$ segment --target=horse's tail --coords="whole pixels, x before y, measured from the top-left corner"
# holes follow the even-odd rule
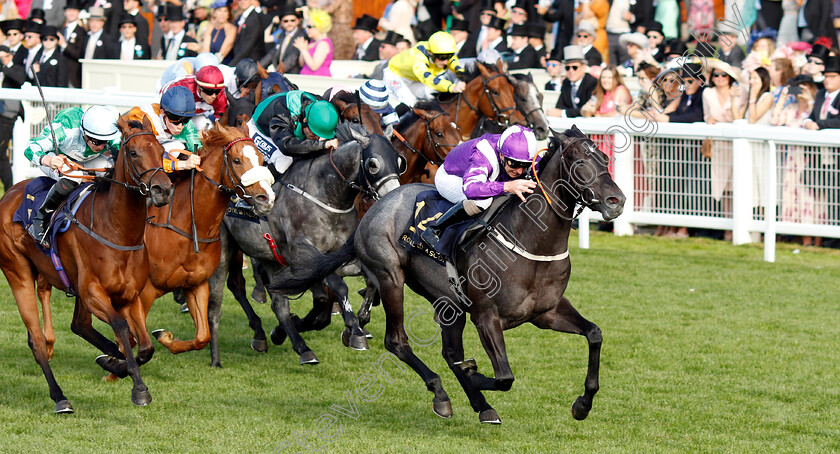
[[[355,235],[355,230],[343,245],[336,251],[326,254],[322,254],[313,246],[306,244],[299,244],[300,253],[295,256],[295,264],[281,269],[274,273],[268,288],[272,291],[284,294],[294,294],[306,291],[344,265],[356,258],[354,241]]]

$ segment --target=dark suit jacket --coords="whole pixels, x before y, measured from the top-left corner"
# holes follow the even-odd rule
[[[594,46],[586,52],[584,56],[589,66],[599,66],[602,64],[603,60],[602,56],[598,50]]]
[[[24,47],[23,43],[21,43],[17,51],[14,53],[12,61],[17,64],[21,65],[21,67],[25,66],[26,61],[28,56],[28,49]]]
[[[555,37],[555,44],[553,49],[559,49],[558,53],[562,53],[562,49],[572,43],[572,39],[575,28],[574,20],[575,18],[574,1],[566,0],[554,0],[550,8],[543,17],[546,22],[559,22],[559,30]]]
[[[635,32],[639,26],[644,26],[651,21],[654,20],[654,14],[655,12],[653,4],[653,0],[630,0],[630,8],[629,12],[635,16],[635,21],[630,24],[631,28],[631,31]]]
[[[815,37],[829,37],[834,45],[837,46],[837,41],[835,29],[833,23],[832,14],[833,2],[830,0],[808,0],[804,6],[804,17],[807,24],[807,28],[813,33]]]
[[[236,66],[237,63],[244,58],[251,58],[257,61],[261,60],[263,48],[263,35],[264,31],[261,25],[261,20],[257,11],[252,11],[247,17],[243,25],[239,27],[233,49],[234,56],[229,66]]]
[[[43,45],[39,46],[37,51],[35,54],[34,58],[32,60],[32,64],[39,62],[44,50]],[[28,70],[27,73],[27,81],[29,81],[33,86],[37,84],[36,83],[34,77],[29,77]],[[25,69],[27,69],[26,66]],[[34,67],[33,70],[34,72]]]
[[[78,23],[68,35],[64,37],[67,43],[67,45],[63,51],[65,58],[66,67],[69,74],[68,79],[71,86],[75,88],[81,88],[81,66],[79,59],[83,57],[86,47],[88,35],[82,27]],[[63,35],[66,31],[65,26],[59,30]]]
[[[479,31],[477,30],[468,35],[468,37],[465,41],[464,44],[460,50],[457,55],[460,58],[474,58],[478,56],[476,50]]]
[[[502,39],[500,43],[495,46],[494,49],[500,53],[509,52],[509,47],[508,47],[505,35],[502,35]]]
[[[114,37],[103,32],[97,42],[93,55],[93,59],[119,59],[120,50],[118,40]],[[82,49],[82,59],[83,57],[86,49]]]
[[[736,45],[730,52],[729,55],[724,55],[722,50],[718,49],[718,53],[720,60],[721,60],[731,65],[731,66],[740,68],[744,59],[747,58],[743,50],[740,46]]]
[[[455,10],[464,16],[465,20],[469,23],[469,28],[472,30],[476,30],[481,27],[480,18],[480,12],[483,1],[481,0],[461,0]]]
[[[0,65],[0,70],[4,75],[2,84],[2,88],[21,88],[22,84],[27,80],[26,72],[23,64],[19,64],[13,61],[10,66]]]
[[[540,62],[537,54],[533,47],[529,44],[518,54],[514,53],[512,56],[512,60],[508,62],[508,69],[540,68]]]
[[[365,50],[365,55],[360,59],[364,61],[375,61],[379,60],[379,48],[381,41],[374,38]],[[361,60],[357,57],[356,52],[358,50],[358,46],[356,46],[352,60]]]
[[[566,117],[581,117],[580,109],[588,102],[598,84],[598,80],[590,74],[586,73],[583,78],[577,91],[575,99],[572,99],[572,89],[570,79],[564,79],[562,83],[561,92],[560,96],[557,101],[556,108],[565,110]]]
[[[40,64],[40,70],[38,73],[38,78],[42,86],[61,87],[68,87],[68,73],[66,63],[66,59],[60,49],[56,48],[50,57]]]
[[[139,12],[135,15],[133,15],[137,28],[135,35],[138,41],[142,41],[149,45],[150,45],[150,35],[149,24],[144,16]]]
[[[702,95],[705,87],[701,87],[695,94],[691,95],[684,93],[681,95],[679,104],[677,110],[668,115],[670,123],[687,123],[700,122],[704,121],[703,106],[703,100]]]
[[[272,64],[279,68],[279,63],[282,62],[284,66],[284,73],[293,74],[298,74],[301,68],[299,61],[300,51],[292,43],[299,37],[307,38],[306,32],[301,29],[297,29],[291,38],[283,55],[280,55],[281,46],[285,37],[285,33],[279,35],[279,43],[274,46],[259,62],[264,68],[268,68]]]
[[[825,119],[820,121],[819,117],[821,110],[826,98],[826,89],[820,89],[816,95],[813,109],[809,117],[812,121],[816,122],[820,129],[831,129],[840,128],[840,95],[836,96],[835,97],[831,105],[833,109],[834,113],[832,113],[832,109],[829,110]]]

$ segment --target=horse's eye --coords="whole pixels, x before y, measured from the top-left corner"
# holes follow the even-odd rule
[[[378,159],[374,158],[370,158],[367,162],[367,167],[368,171],[371,175],[375,175],[380,171],[381,167],[381,166]]]
[[[239,165],[241,164],[241,159],[237,158],[234,158],[233,161],[234,164]]]
[[[443,136],[443,134],[439,131],[438,131],[435,133],[437,137],[442,138]]]
[[[130,153],[129,152],[131,158],[135,158],[139,155],[138,154],[135,150],[131,150]]]
[[[359,123],[359,119],[357,118],[353,118],[351,121],[354,123]]]
[[[493,88],[492,93],[494,96],[498,96],[500,94],[499,90],[494,89]]]

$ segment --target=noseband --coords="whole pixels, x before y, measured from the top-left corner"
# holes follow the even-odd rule
[[[128,184],[128,179],[124,182],[118,181],[108,177],[99,177],[99,178],[124,187],[129,190],[137,192],[143,196],[148,196],[152,180],[158,171],[164,171],[163,166],[148,169],[142,172],[138,172],[130,156],[126,154],[123,158],[124,162],[124,169],[129,178],[136,184],[134,185]],[[142,131],[130,135],[121,141],[121,153],[127,153],[127,144],[133,138],[142,135],[150,135],[154,136],[154,133],[147,131]],[[148,183],[142,181],[143,175],[152,172],[148,179]]]
[[[561,178],[579,193],[575,196],[575,202],[580,203],[580,207],[573,217],[579,216],[583,209],[594,205],[600,203],[590,185],[591,184],[578,184],[573,174],[577,162],[586,162],[581,160],[575,161],[570,164],[566,158],[566,150],[576,145],[580,142],[590,142],[584,144],[594,148],[594,145],[589,138],[575,138],[570,145],[560,151],[561,167],[562,169]],[[532,170],[539,187],[555,214],[562,217],[553,207],[552,199],[550,198],[535,169],[536,155],[532,163]],[[609,173],[609,169],[605,167],[605,169],[595,174],[590,183],[593,182],[602,176]],[[586,197],[587,190],[591,196]],[[548,156],[549,159],[553,154]],[[591,150],[586,153],[591,153]]]

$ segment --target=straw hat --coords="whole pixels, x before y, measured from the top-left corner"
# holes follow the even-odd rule
[[[706,59],[706,64],[709,75],[709,80],[711,80],[712,73],[716,70],[723,72],[727,74],[731,77],[733,81],[737,82],[741,82],[741,74],[739,69],[733,67],[729,64],[718,59]]]
[[[628,44],[634,44],[638,46],[642,49],[648,49],[648,40],[646,36],[641,33],[635,32],[633,33],[626,33],[622,35],[619,39],[620,45],[625,46]]]

